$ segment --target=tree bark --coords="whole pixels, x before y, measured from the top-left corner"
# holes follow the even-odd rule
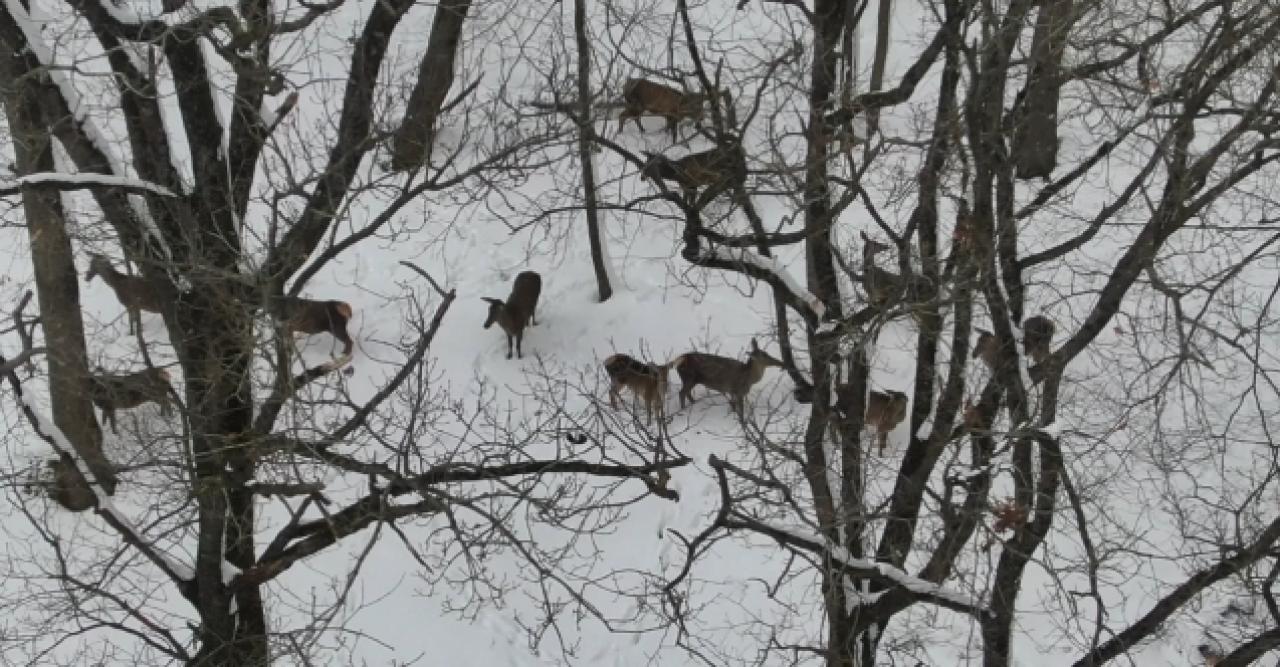
[[[1073,0],[1043,0],[1038,13],[1031,49],[1029,78],[1015,130],[1013,154],[1017,177],[1021,179],[1048,178],[1055,167],[1059,141],[1057,133],[1057,110],[1061,80],[1060,67],[1066,41],[1073,23]]]
[[[597,283],[600,302],[605,302],[612,296],[612,292],[599,225],[595,175],[591,149],[594,132],[590,72],[591,50],[586,27],[585,10],[586,0],[574,0],[574,27],[577,46],[578,64],[578,115],[577,119],[579,124],[578,151],[581,166],[588,233],[593,267]]]
[[[49,352],[47,358],[53,421],[69,439],[77,455],[83,459],[104,491],[113,495],[117,483],[116,472],[103,451],[101,434],[88,393],[88,360],[78,287],[78,278],[59,191],[45,188],[26,188],[22,195],[30,243],[42,329]],[[5,91],[5,110],[13,140],[18,175],[54,171],[51,134],[42,123],[37,94],[30,89],[29,79],[13,76],[25,66],[11,55],[4,62],[4,78],[14,83]],[[89,508],[84,502],[93,498],[80,473],[67,460],[58,463],[54,498],[70,510],[79,511]]]
[[[884,76],[887,64],[887,56],[891,34],[892,0],[880,0],[878,5],[876,42],[869,85],[869,91],[881,91],[883,87]],[[867,110],[867,131],[868,139],[878,128],[878,107]]]
[[[409,99],[404,121],[394,136],[391,165],[394,170],[410,169],[422,165],[429,159],[436,121],[454,79],[454,67],[462,30],[472,0],[442,0],[438,6],[432,25],[426,52],[420,66],[418,79]]]

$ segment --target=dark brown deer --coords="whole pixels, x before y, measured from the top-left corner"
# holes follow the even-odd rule
[[[888,434],[905,419],[908,403],[908,397],[902,392],[890,390],[883,392],[872,390],[868,393],[862,428],[872,430],[877,436],[878,454],[883,455],[887,445]],[[853,393],[851,385],[843,384],[835,388],[836,400],[834,408],[846,415],[850,413],[857,399]]]
[[[671,364],[653,364],[640,361],[628,355],[619,353],[612,355],[604,360],[604,367],[611,381],[610,391],[610,405],[615,409],[619,408],[617,402],[621,397],[621,389],[625,387],[644,402],[647,414],[646,423],[651,423],[653,415],[657,413],[660,419],[664,411],[665,398]]]
[[[100,276],[116,294],[118,301],[127,309],[129,324],[129,333],[134,334],[134,321],[140,321],[140,310],[161,313],[163,300],[142,277],[123,274],[116,270],[105,256],[98,254],[91,254],[89,268],[85,277],[86,282],[92,282],[93,278]]]
[[[626,81],[623,87],[624,109],[619,116],[618,129],[622,130],[626,119],[632,118],[642,133],[644,129],[639,116],[647,114],[666,117],[667,127],[674,142],[676,137],[677,124],[680,119],[689,118],[697,124],[705,115],[704,104],[710,97],[704,93],[689,93],[641,78],[631,78]]]
[[[271,311],[274,318],[280,323],[287,334],[300,333],[311,335],[328,332],[344,345],[343,358],[350,357],[355,343],[348,332],[347,326],[353,314],[352,308],[347,302],[334,300],[312,300],[298,297],[280,296],[272,299]]]
[[[524,271],[516,276],[511,292],[506,301],[493,298],[483,298],[490,306],[483,328],[488,329],[495,323],[499,324],[506,335],[508,346],[507,359],[511,359],[513,337],[515,342],[515,350],[518,358],[522,358],[521,346],[524,328],[531,323],[536,325],[536,308],[541,289],[541,279],[539,273],[532,271]]]
[[[723,190],[743,181],[746,176],[746,163],[740,145],[734,144],[691,154],[674,160],[662,155],[642,151],[647,159],[640,172],[641,177],[656,181],[660,179],[676,183],[688,196],[701,187],[709,187],[716,190]]]
[[[731,409],[741,417],[744,413],[745,398],[751,387],[759,381],[768,367],[782,367],[782,362],[760,349],[753,338],[750,352],[745,362],[730,358],[706,353],[690,352],[680,356],[671,363],[683,383],[679,393],[681,408],[685,407],[686,401],[693,403],[692,389],[700,384],[729,397]]]
[[[170,414],[170,394],[172,390],[169,373],[163,368],[149,368],[133,373],[120,375],[104,374],[93,374],[89,380],[89,395],[91,400],[102,412],[103,419],[110,425],[112,433],[118,433],[115,415],[115,410],[135,408],[149,402],[156,402],[160,407],[162,417]]]
[[[1053,336],[1056,328],[1053,322],[1044,316],[1033,316],[1023,321],[1023,340],[1025,353],[1037,363],[1041,363],[1049,356]]]

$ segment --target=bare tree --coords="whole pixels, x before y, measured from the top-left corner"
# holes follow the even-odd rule
[[[563,407],[486,438],[460,439],[434,429],[432,418],[505,424],[494,405],[465,413],[430,383],[431,348],[457,295],[415,266],[416,275],[431,285],[429,296],[413,291],[393,304],[407,312],[410,335],[377,357],[362,353],[299,366],[291,331],[334,332],[369,304],[331,299],[292,301],[356,244],[375,236],[404,237],[397,215],[433,194],[475,204],[538,165],[536,153],[561,140],[560,130],[502,115],[512,104],[498,84],[482,99],[459,93],[447,138],[437,133],[469,2],[440,5],[424,65],[417,67],[407,110],[389,72],[408,69],[388,49],[413,2],[393,0],[365,8],[351,40],[322,38],[343,2],[279,9],[263,3],[189,11],[171,24],[91,2],[12,4],[0,9],[0,42],[8,52],[0,78],[20,164],[4,195],[22,194],[40,296],[40,342],[49,349],[47,383],[54,420],[42,416],[44,377],[27,378],[2,361],[9,391],[28,422],[5,437],[14,444],[39,438],[59,460],[39,483],[71,509],[93,509],[94,532],[67,534],[54,511],[29,497],[23,506],[38,539],[25,546],[33,583],[5,649],[83,660],[103,637],[120,660],[221,665],[263,664],[288,655],[304,661],[322,652],[363,556],[331,599],[310,609],[302,625],[274,626],[265,590],[309,557],[362,534],[397,533],[429,577],[424,550],[474,567],[494,548],[508,549],[528,564],[527,577],[557,603],[544,606],[551,617],[568,607],[595,613],[554,547],[533,542],[523,522],[551,526],[571,537],[602,529],[617,518],[609,506],[651,495],[676,498],[652,478],[688,460],[620,459],[603,444],[610,437],[567,422]],[[165,340],[112,347],[119,366],[166,365],[177,386],[179,416],[161,421],[134,419],[105,455],[88,400],[93,388],[86,347],[108,347],[111,327],[84,327],[72,259],[89,245],[138,266],[140,286],[161,303]],[[338,368],[385,364],[371,395],[353,396]],[[441,517],[448,528],[424,546],[403,536],[396,524],[426,516]],[[70,191],[85,199],[64,198],[106,224],[73,236],[57,199]],[[477,568],[466,607],[504,593],[508,583]],[[307,58],[332,58],[350,68],[344,81],[307,67]],[[387,149],[408,172],[385,173],[373,157]],[[86,61],[110,69],[107,78],[74,75]],[[38,349],[18,317],[26,362]],[[603,501],[638,480],[639,494]],[[403,114],[405,137],[387,131]],[[595,486],[572,482],[584,475],[603,481]],[[57,16],[44,31],[35,16]]]
[[[830,94],[849,3],[740,3],[743,11],[784,11],[807,29],[810,63],[803,153],[795,156],[776,140],[768,149],[793,162],[774,171],[804,174],[791,181],[789,209],[805,211],[804,233],[755,233],[746,219],[734,231],[706,226],[701,209],[670,200],[683,219],[684,258],[697,267],[743,273],[766,282],[805,329],[812,405],[787,434],[747,430],[755,448],[734,459],[711,458],[722,497],[719,512],[698,536],[679,536],[688,558],[666,585],[667,611],[685,646],[710,662],[734,660],[732,646],[712,653],[698,639],[702,559],[731,533],[768,537],[790,556],[776,586],[809,567],[821,590],[822,627],[778,625],[804,616],[785,604],[750,627],[759,651],[834,665],[872,665],[885,656],[930,656],[912,628],[939,615],[969,629],[984,665],[1008,665],[1015,659],[1023,610],[1047,614],[1084,666],[1126,656],[1174,617],[1223,644],[1204,649],[1240,665],[1274,648],[1279,615],[1260,604],[1219,603],[1220,619],[1194,619],[1194,602],[1265,598],[1280,518],[1261,498],[1274,492],[1273,438],[1261,425],[1276,393],[1260,357],[1272,285],[1247,280],[1274,251],[1265,185],[1274,175],[1274,41],[1280,22],[1259,4],[1204,3],[1161,12],[1148,7],[1091,7],[1084,22],[1069,3],[984,5],[946,1],[928,5],[932,26],[893,86],[856,95],[833,114]],[[1140,487],[1092,468],[1101,447],[1109,466],[1135,466],[1167,480],[1153,511],[1172,527],[1160,533],[1189,574],[1143,604],[1143,615],[1118,615],[1108,600],[1127,593],[1108,578],[1134,565],[1117,553],[1139,538],[1122,516]],[[863,448],[864,402],[856,398],[833,410],[832,388],[852,397],[912,378],[904,448],[882,462]],[[857,163],[831,154],[832,127],[859,113],[879,109],[883,138]],[[1107,200],[1073,205],[1068,195],[1119,156],[1130,166],[1108,179]],[[803,243],[808,283],[803,288],[778,264],[750,247],[782,248]],[[879,344],[881,331],[905,326],[915,334],[908,357]],[[971,339],[980,325],[990,327],[989,369],[971,362]],[[1141,16],[1141,35],[1120,35],[1098,16],[1130,16]],[[1219,390],[1249,417],[1231,418],[1206,407]],[[915,164],[910,187],[883,187],[901,161]],[[1031,60],[1014,53],[1039,6]],[[1080,141],[1065,163],[1056,143],[1066,124]],[[1014,175],[1045,175],[1061,164],[1061,176],[1040,186],[1020,185]],[[859,285],[891,284],[888,300],[856,296]],[[1033,584],[1061,592],[1048,604],[1020,594]],[[905,122],[903,102],[923,97],[929,107]],[[1223,460],[1222,471],[1209,473],[1185,456]],[[890,269],[878,248],[861,252],[872,241],[898,254]],[[1062,66],[1062,45],[1071,44],[1081,59]],[[1071,295],[1054,291],[1064,275],[1075,276]],[[1010,112],[1009,100],[1020,81],[1028,91]],[[1110,225],[1125,232],[1104,242],[1099,232]],[[1020,145],[1035,167],[1010,158]],[[1133,451],[1105,445],[1119,434]],[[1139,414],[1152,436],[1132,431]],[[1266,383],[1231,384],[1242,373]],[[1176,427],[1159,417],[1183,412]],[[1210,321],[1231,320],[1231,335]],[[1203,487],[1173,481],[1193,475]]]

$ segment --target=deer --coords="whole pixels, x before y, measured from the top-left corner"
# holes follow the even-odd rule
[[[653,416],[656,412],[661,420],[663,412],[671,364],[655,364],[642,362],[628,355],[619,353],[610,356],[604,360],[603,365],[611,381],[610,392],[610,404],[613,409],[618,409],[617,400],[621,398],[621,389],[625,387],[644,402],[647,414],[646,424],[651,423]]]
[[[909,398],[902,392],[891,390],[883,392],[872,390],[868,394],[864,417],[864,428],[871,430],[877,434],[878,454],[883,456],[887,445],[888,434],[905,419]],[[835,387],[836,398],[835,408],[846,415],[851,412],[857,397],[853,394],[851,385],[846,384]]]
[[[69,458],[48,459],[44,462],[49,472],[49,477],[40,479],[34,482],[29,492],[34,493],[42,489],[56,502],[70,511],[77,512],[85,510],[97,505],[97,496],[75,469],[75,463]]]
[[[135,332],[135,321],[140,322],[140,311],[145,310],[149,312],[160,313],[162,309],[163,299],[144,278],[121,273],[115,269],[108,258],[99,254],[91,254],[89,266],[85,276],[86,283],[90,283],[96,277],[100,276],[115,293],[118,300],[126,309],[128,315],[130,336]]]
[[[505,302],[495,298],[484,297],[483,300],[489,303],[489,310],[483,328],[488,329],[495,323],[499,324],[506,335],[508,347],[506,358],[512,358],[512,342],[514,337],[516,356],[522,359],[522,339],[524,330],[529,323],[536,325],[536,308],[541,289],[541,276],[535,271],[524,271],[516,276],[511,292]]]
[[[783,363],[758,347],[756,340],[752,338],[750,351],[746,362],[709,353],[689,352],[678,357],[671,364],[683,382],[679,394],[681,408],[693,403],[692,391],[699,383],[728,396],[731,409],[741,417],[744,413],[745,398],[752,386],[759,382],[768,367],[783,367]]]
[[[999,345],[997,337],[990,332],[982,329],[977,329],[979,336],[973,350],[972,358],[981,359],[988,368],[994,370],[996,366],[999,356]]]
[[[1037,363],[1041,363],[1050,353],[1050,347],[1055,328],[1054,322],[1043,316],[1033,316],[1023,321],[1023,351]],[[972,358],[981,358],[988,368],[995,369],[999,356],[999,345],[997,337],[989,331],[978,329],[979,335],[972,354]]]
[[[624,109],[619,116],[618,133],[622,130],[627,118],[631,118],[642,133],[644,129],[639,117],[646,113],[664,116],[667,122],[667,130],[675,142],[678,121],[683,118],[691,119],[696,123],[701,121],[705,114],[704,103],[711,97],[704,93],[689,93],[642,78],[630,78],[624,83],[623,90]]]
[[[344,301],[332,300],[313,300],[299,297],[279,296],[270,300],[271,315],[281,324],[286,333],[293,334],[300,333],[310,335],[328,332],[345,346],[341,358],[349,358],[355,344],[348,332],[347,326],[353,314],[353,310],[350,304]]]
[[[1056,328],[1053,322],[1046,317],[1039,315],[1028,318],[1023,322],[1024,348],[1025,353],[1037,363],[1041,363],[1049,356],[1052,339]]]
[[[663,155],[642,151],[647,160],[640,171],[641,177],[654,181],[665,180],[677,183],[686,195],[691,195],[700,187],[725,188],[733,184],[742,182],[746,176],[745,158],[739,145],[735,144],[729,146],[721,146],[702,152],[690,154],[674,160]]]
[[[173,390],[170,384],[170,375],[167,370],[160,368],[148,368],[141,371],[122,375],[102,374],[95,374],[89,377],[89,396],[94,405],[102,411],[103,420],[109,424],[113,434],[118,434],[115,410],[132,409],[153,401],[159,405],[162,416],[168,416],[170,412],[170,394]]]
[[[927,278],[914,274],[904,276],[879,268],[876,264],[875,255],[881,252],[890,250],[891,246],[871,239],[863,232],[859,232],[864,243],[862,256],[863,264],[862,284],[868,295],[870,304],[878,309],[882,310],[905,299],[909,302],[916,303],[927,300],[930,293],[930,284]]]

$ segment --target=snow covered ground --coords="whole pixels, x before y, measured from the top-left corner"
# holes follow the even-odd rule
[[[402,261],[413,261],[458,295],[431,350],[429,386],[454,404],[512,410],[517,418],[550,408],[587,419],[606,397],[601,360],[616,351],[663,361],[695,349],[742,357],[753,337],[776,355],[769,288],[739,275],[692,268],[679,256],[680,230],[674,218],[633,211],[604,211],[603,220],[615,296],[598,304],[581,213],[540,213],[564,205],[578,183],[570,145],[564,145],[551,164],[461,205],[451,192],[425,194],[381,233],[326,267],[303,291],[309,297],[343,299],[355,306],[353,375],[328,377],[358,402],[376,393],[404,356],[398,343],[412,336],[412,293],[432,308],[440,301]],[[340,592],[348,596],[322,643],[340,663],[458,665],[677,665],[702,663],[678,645],[677,628],[653,626],[656,617],[613,589],[638,592],[651,576],[673,576],[684,563],[676,533],[690,539],[706,526],[720,501],[707,457],[758,465],[724,399],[717,394],[679,411],[674,389],[667,398],[674,447],[694,461],[672,474],[679,503],[649,497],[623,508],[616,527],[590,536],[589,558],[574,562],[580,592],[614,627],[567,610],[537,648],[529,646],[522,625],[536,622],[542,593],[526,587],[478,605],[465,583],[466,563],[431,561],[425,571],[390,529],[371,529],[296,566],[267,588],[274,625],[293,629]],[[1070,371],[1060,423],[1077,487],[1132,500],[1094,505],[1098,529],[1112,536],[1133,530],[1132,555],[1112,561],[1103,593],[1112,626],[1142,612],[1191,567],[1179,555],[1168,500],[1189,481],[1158,476],[1165,449],[1136,447],[1125,430],[1174,426],[1172,416],[1146,411],[1124,417],[1090,407],[1133,391],[1126,378],[1107,375],[1109,356],[1131,354],[1121,323]],[[785,553],[762,538],[720,540],[696,565],[697,639],[750,663],[759,655],[762,627],[778,627],[780,642],[814,640],[824,634],[814,573],[792,570]],[[463,53],[463,81],[483,71],[477,109],[504,93],[512,103],[544,95],[548,83],[536,73],[556,54],[569,8],[560,3],[486,3],[467,29],[472,45]],[[1061,608],[1084,581],[1077,571],[1054,577],[1036,566],[1022,591],[1015,664],[1069,665],[1092,632],[1093,602],[1082,598],[1078,611]],[[297,143],[291,160],[322,162],[333,127],[323,121],[342,89],[346,58],[322,42],[289,44],[274,55],[297,76],[325,72],[301,87],[302,101],[279,131]],[[790,43],[792,26],[784,9],[769,4],[734,13],[725,3],[695,11],[699,28],[715,38],[713,54],[744,68]],[[1064,322],[1079,316],[1099,278],[1086,271],[1106,267],[1132,231],[1110,227],[1085,249],[1073,273],[1036,274],[1032,303]],[[912,644],[936,665],[977,664],[981,656],[976,629],[968,620],[943,611],[921,609],[900,615],[888,633]],[[528,268],[544,277],[538,325],[526,331],[523,360],[505,360],[505,339],[497,329],[482,330],[486,296],[504,298],[516,273]],[[135,353],[120,308],[100,281],[82,289],[91,328],[91,360],[125,368]],[[906,318],[885,327],[872,356],[871,387],[912,392],[914,325]],[[1223,601],[1208,600],[1201,611],[1170,623],[1163,640],[1134,650],[1134,664],[1192,664],[1200,621],[1211,624]],[[773,368],[751,394],[751,414],[783,442],[805,410],[792,399],[790,379]],[[891,197],[917,166],[918,153],[899,152],[863,182],[895,226],[904,223],[911,203]],[[393,90],[416,67],[432,8],[423,5],[398,29],[384,77]],[[456,457],[486,437],[446,414],[415,442],[423,458]],[[745,141],[757,167],[777,159],[765,149],[770,131],[794,121],[803,99],[771,89],[762,100],[778,127],[759,122]],[[898,79],[908,52],[932,30],[920,6],[908,2],[894,10],[895,47],[886,80]],[[617,36],[624,51],[658,67],[663,56],[647,46],[676,27],[667,7],[645,8],[643,27]],[[1228,480],[1262,453],[1240,452],[1215,457],[1191,445],[1207,496],[1231,494]],[[492,142],[542,122],[528,119],[509,127],[469,127],[454,119],[442,128],[442,145],[462,144],[463,164]],[[608,151],[597,156],[603,200],[619,203],[652,190]],[[3,295],[18,293],[30,274],[22,229],[4,229]],[[888,456],[871,460],[870,495],[883,499],[908,436],[905,422],[890,435]],[[79,256],[112,246],[83,196],[66,195],[78,212]],[[905,132],[917,114],[932,110],[936,69],[910,103],[883,115],[885,127]],[[343,42],[371,3],[353,2],[319,24],[327,43]],[[617,140],[634,150],[662,151],[668,144],[659,119],[646,118],[643,136],[630,125]],[[0,507],[14,569],[32,529],[12,503]],[[996,555],[977,541],[963,560],[974,574],[958,590],[982,589]],[[1090,178],[1064,206],[1092,212],[1112,189],[1105,176]],[[352,204],[338,230],[338,238],[378,214],[385,202],[368,194]],[[1046,561],[1081,553],[1067,515],[1044,548]],[[526,563],[511,550],[497,550],[483,566],[499,578],[529,576]],[[404,523],[404,535],[419,547],[440,539],[447,520],[436,517]],[[50,513],[55,526],[86,540],[102,528],[95,517]],[[798,218],[793,201],[761,196],[756,203],[768,224]],[[144,315],[144,330],[159,363],[171,359],[159,316]],[[855,207],[845,214],[839,240],[853,245],[860,230],[875,234],[874,225]],[[119,511],[142,517],[154,485],[117,495]],[[42,443],[30,438],[26,450],[7,450],[11,471],[47,455]],[[597,55],[597,74],[617,83],[629,73],[610,51]],[[109,439],[108,450],[117,461],[147,461],[145,447]],[[309,361],[325,360],[335,344],[325,335],[304,341]],[[1046,228],[1023,238],[1039,246],[1073,232],[1035,219]],[[264,502],[264,541],[286,518],[279,506]],[[246,221],[247,234],[264,234],[269,212],[259,203]],[[144,432],[162,433],[165,424],[150,407],[136,412]],[[360,489],[364,479],[326,478],[335,497]],[[527,442],[531,452],[554,453],[555,433],[548,430]],[[777,260],[795,276],[804,276],[801,251],[791,249]],[[1061,153],[1070,160],[1095,149],[1068,136]],[[6,401],[0,426],[23,430],[14,406]],[[1121,179],[1134,170],[1119,151],[1110,178]],[[386,178],[375,159],[366,161],[361,181]],[[567,540],[566,535],[521,525],[542,540]],[[153,604],[189,614],[175,594]],[[644,494],[638,481],[618,487],[626,498]],[[174,544],[175,558],[191,560],[192,544]],[[99,77],[69,77],[90,88],[105,85]],[[354,582],[342,577],[357,560],[364,564]],[[617,127],[612,114],[597,126],[611,134]],[[609,455],[640,464],[636,455],[618,450]],[[375,446],[351,453],[385,458]],[[104,137],[119,136],[119,128],[104,122]],[[799,149],[798,139],[782,140],[783,149]],[[395,89],[382,104],[401,105]],[[570,382],[550,391],[548,377]],[[1128,312],[1138,318],[1146,304],[1138,302]],[[870,39],[861,48],[870,63]]]

